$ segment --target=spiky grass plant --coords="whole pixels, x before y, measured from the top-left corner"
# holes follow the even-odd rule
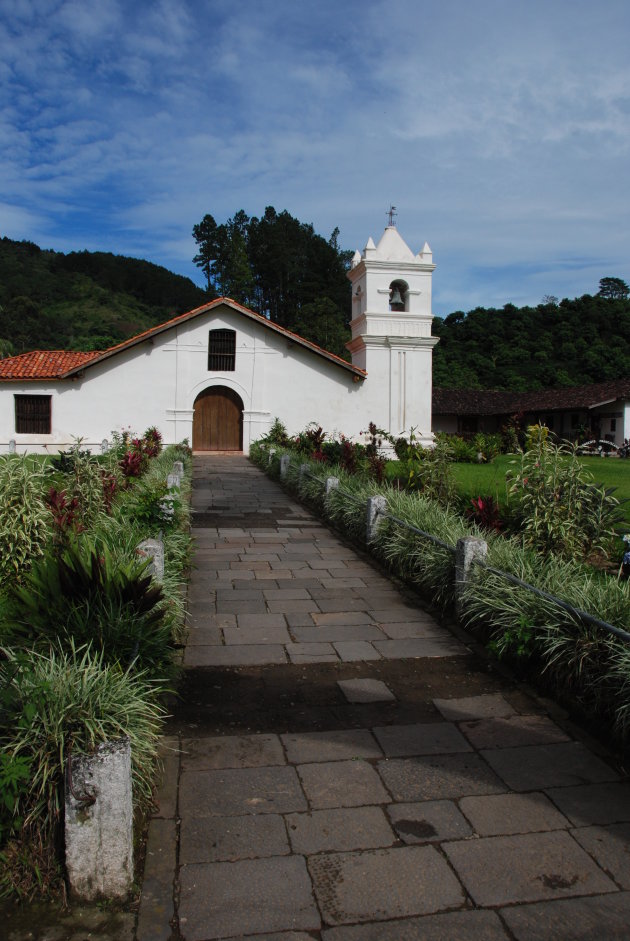
[[[49,847],[58,845],[64,803],[63,784],[65,769],[71,753],[92,754],[100,743],[128,737],[131,745],[133,796],[137,809],[149,807],[157,765],[158,741],[165,713],[156,696],[156,688],[143,673],[130,674],[116,665],[107,665],[101,653],[71,644],[68,650],[53,648],[45,655],[32,652],[8,652],[0,672],[0,684],[5,692],[1,749],[11,757],[25,759],[30,765],[30,787],[20,794],[12,812],[23,820],[21,835],[10,847],[9,859],[5,858],[5,866],[12,858],[17,866],[37,835],[42,845]],[[12,887],[12,874],[5,871],[3,881],[5,892]]]
[[[0,459],[0,587],[22,579],[34,560],[43,555],[45,547],[51,537],[51,515],[44,498],[47,486],[46,471],[41,463],[20,455],[8,455]]]
[[[375,549],[395,573],[407,579],[444,610],[454,601],[454,577],[455,557],[454,552],[414,532],[406,527],[386,519],[376,532]],[[390,488],[382,491],[388,501],[389,514],[438,539],[454,549],[458,539],[468,536],[481,536],[479,529],[456,513],[421,495],[405,493]]]

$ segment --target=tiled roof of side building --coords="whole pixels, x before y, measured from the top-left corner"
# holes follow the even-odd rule
[[[479,415],[506,414],[533,411],[550,411],[564,409],[587,409],[620,399],[630,400],[630,377],[583,386],[550,388],[533,392],[510,392],[490,390],[473,390],[433,388],[433,414],[475,414]]]
[[[83,366],[100,355],[98,351],[85,352],[36,350],[0,360],[0,381],[23,379],[40,380],[58,379],[69,371]]]

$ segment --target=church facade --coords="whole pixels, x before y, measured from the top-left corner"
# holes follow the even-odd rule
[[[412,429],[424,443],[431,443],[432,349],[438,339],[431,336],[431,282],[434,265],[428,244],[415,256],[393,225],[387,227],[377,245],[370,238],[363,252],[356,252],[348,275],[352,284],[351,364],[225,297],[178,316],[104,352],[36,351],[0,360],[0,451],[21,450],[56,453],[82,438],[82,446],[96,451],[114,432],[130,426],[136,433],[155,425],[169,444],[187,439],[196,451],[248,451],[251,442],[263,435],[277,416],[293,434],[313,422],[356,439],[371,421],[396,436]]]

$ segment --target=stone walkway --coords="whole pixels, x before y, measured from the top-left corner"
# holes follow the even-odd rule
[[[539,701],[490,671],[488,666],[362,556],[346,545],[242,457],[195,458],[194,516],[196,553],[190,593],[190,635],[184,658],[186,674],[165,745],[165,776],[157,814],[151,822],[137,941],[236,939],[267,941],[451,941],[545,941],[630,939],[630,789],[609,764],[549,716]]]

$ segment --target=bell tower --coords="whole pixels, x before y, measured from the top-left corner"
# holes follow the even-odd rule
[[[368,372],[364,387],[366,402],[371,408],[371,419],[394,435],[409,434],[411,427],[424,445],[431,445],[432,350],[439,339],[431,335],[432,312],[431,307],[432,274],[435,268],[430,247],[427,242],[416,256],[402,238],[393,222],[393,206],[389,223],[376,246],[370,236],[362,253],[355,252],[348,276],[352,284],[352,338],[347,347],[351,353],[353,364]]]

